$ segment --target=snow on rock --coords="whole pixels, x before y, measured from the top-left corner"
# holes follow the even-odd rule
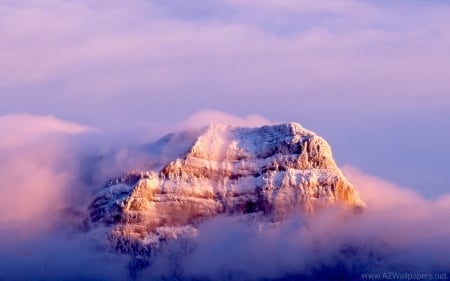
[[[219,125],[212,125],[197,131],[195,138],[192,132],[168,135],[156,143],[158,151],[177,151],[160,156],[165,160],[164,164],[160,161],[155,169],[150,171],[133,171],[110,181],[91,204],[89,223],[94,226],[100,224],[111,226],[110,241],[122,252],[134,251],[138,248],[152,247],[162,240],[184,236],[195,235],[195,225],[204,220],[220,214],[243,214],[260,213],[267,221],[279,221],[294,212],[312,212],[317,208],[325,206],[339,204],[360,210],[364,205],[354,187],[347,180],[334,162],[329,144],[322,138],[297,123],[284,124],[257,128],[247,128]],[[190,135],[184,143],[183,135]]]

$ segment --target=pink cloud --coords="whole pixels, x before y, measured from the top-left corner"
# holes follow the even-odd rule
[[[273,124],[275,123],[259,115],[250,115],[242,117],[238,116],[215,110],[204,109],[196,112],[192,114],[184,120],[179,123],[176,127],[178,129],[195,128],[199,128],[211,124],[220,124],[236,126],[249,127],[255,127]]]
[[[45,137],[52,134],[77,134],[94,130],[93,129],[79,124],[60,120],[50,115],[44,116],[38,116],[27,114],[12,114],[10,115],[4,115],[0,116],[0,132],[3,136],[0,140],[0,149],[9,149],[13,147],[23,145],[38,138]]]
[[[345,174],[354,185],[357,186],[360,192],[361,196],[368,205],[370,205],[370,210],[387,210],[399,208],[402,206],[409,207],[427,204],[432,204],[432,203],[423,198],[420,194],[412,189],[401,187],[382,179],[366,174],[351,166],[345,166],[343,170]]]
[[[252,1],[221,3],[238,11],[232,21],[215,20],[199,22],[166,16],[157,5],[141,1],[130,4],[118,0],[101,2],[93,6],[85,0],[68,2],[56,2],[44,5],[41,1],[31,1],[26,5],[0,5],[0,11],[5,28],[0,31],[1,42],[9,42],[0,46],[1,74],[0,89],[17,89],[27,85],[52,85],[52,92],[59,92],[71,107],[75,105],[84,110],[79,101],[84,100],[87,105],[98,108],[105,102],[115,102],[115,108],[125,100],[132,104],[139,100],[150,104],[189,98],[199,100],[217,98],[230,108],[234,99],[264,99],[264,106],[268,107],[278,101],[307,101],[311,107],[332,106],[339,104],[354,108],[363,107],[369,102],[374,107],[381,108],[449,106],[447,77],[449,61],[445,53],[450,43],[447,7],[432,6],[422,13],[404,13],[394,9],[353,1],[342,3],[301,1]],[[268,30],[265,26],[278,22],[280,14],[287,12],[302,22],[305,15],[326,14],[326,20],[307,22],[308,28],[300,28],[286,36]],[[260,12],[264,15],[261,19],[254,19],[248,14]],[[392,28],[383,26],[394,20],[399,25]],[[48,100],[53,99],[51,94],[40,94]]]
[[[63,121],[51,116],[24,115],[14,115],[0,116],[0,133],[3,137],[0,141],[0,153],[1,157],[0,166],[0,204],[2,208],[0,215],[0,228],[20,227],[19,229],[26,225],[27,232],[31,233],[45,227],[53,220],[64,205],[67,185],[74,177],[73,164],[74,150],[69,145],[67,136],[79,134],[92,129],[75,123]]]
[[[443,265],[437,252],[443,252],[450,253],[450,245],[445,237],[450,237],[450,226],[447,222],[450,218],[450,194],[443,195],[439,198],[432,200],[426,199],[421,196],[414,190],[398,186],[385,180],[368,175],[353,167],[347,166],[342,170],[348,178],[358,189],[361,196],[367,205],[366,214],[356,221],[363,224],[363,228],[358,235],[372,235],[380,237],[394,248],[402,249],[406,252],[402,259],[407,258],[408,253],[413,253],[422,251],[424,247],[430,247],[422,254],[430,256],[430,260],[421,262],[420,266],[430,266],[434,263]]]

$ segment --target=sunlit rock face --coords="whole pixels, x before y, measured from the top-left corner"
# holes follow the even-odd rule
[[[329,144],[323,138],[295,123],[284,124],[257,128],[245,128],[220,125],[212,125],[197,132],[186,132],[168,135],[153,145],[151,149],[160,151],[160,158],[166,161],[148,161],[155,164],[147,170],[131,172],[110,181],[90,205],[90,224],[94,226],[100,224],[111,226],[110,240],[120,251],[147,251],[162,241],[173,238],[195,236],[197,231],[195,227],[198,223],[219,214],[239,215],[244,214],[253,214],[268,221],[278,221],[295,212],[311,213],[318,208],[333,205],[342,205],[352,209],[362,209],[364,205],[352,184],[348,182],[334,162]]]

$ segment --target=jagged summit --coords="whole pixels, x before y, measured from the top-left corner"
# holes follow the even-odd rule
[[[287,123],[278,125],[250,128],[236,127],[225,125],[210,125],[198,131],[181,132],[169,135],[152,145],[152,149],[159,152],[164,160],[148,170],[131,172],[110,181],[90,206],[90,221],[92,225],[102,224],[112,226],[111,238],[118,248],[124,250],[130,241],[150,247],[161,240],[167,239],[166,235],[187,235],[195,233],[195,224],[219,214],[239,215],[244,214],[257,214],[269,221],[277,221],[294,212],[310,212],[319,207],[338,204],[354,208],[362,208],[364,205],[355,189],[347,180],[334,162],[329,144],[322,138],[297,123]]]

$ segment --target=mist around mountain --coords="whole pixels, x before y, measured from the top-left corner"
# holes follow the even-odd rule
[[[127,171],[143,169],[149,165],[148,156],[160,155],[151,165],[157,166],[183,151],[186,147],[178,146],[182,151],[167,150],[146,146],[154,141],[135,143],[131,135],[117,137],[53,118],[26,115],[0,119],[0,129],[4,135],[14,136],[13,141],[1,140],[0,145],[1,202],[0,227],[0,280],[362,280],[365,274],[404,273],[411,274],[430,274],[436,281],[450,271],[448,260],[450,253],[450,194],[434,200],[424,199],[416,192],[365,174],[354,167],[345,166],[342,173],[355,188],[366,207],[363,212],[355,213],[338,204],[318,209],[306,215],[302,212],[293,212],[280,220],[261,220],[259,212],[249,212],[238,215],[221,213],[199,222],[192,228],[186,227],[183,233],[166,232],[172,237],[147,253],[121,252],[111,246],[108,234],[111,226],[100,224],[95,227],[86,226],[86,218],[90,217],[89,206],[107,182]],[[40,128],[35,131],[16,129],[24,127]],[[170,140],[175,145],[183,143],[175,138]],[[183,135],[182,140],[189,140],[189,135]]]

